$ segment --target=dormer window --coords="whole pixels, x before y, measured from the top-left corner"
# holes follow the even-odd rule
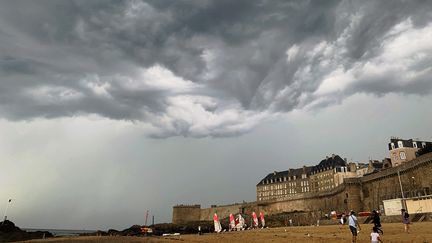
[[[425,148],[426,147],[426,143],[424,142],[422,142],[422,147]]]
[[[398,141],[398,148],[403,148],[403,142],[402,141]]]
[[[395,145],[392,141],[391,145],[391,149],[394,150],[395,149]]]

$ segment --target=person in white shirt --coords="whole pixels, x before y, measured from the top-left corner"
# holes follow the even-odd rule
[[[342,213],[339,223],[339,227],[341,230],[343,225],[344,225],[346,218],[345,213]]]
[[[349,227],[352,234],[352,242],[355,243],[356,241],[357,235],[358,233],[361,229],[357,219],[354,211],[351,211],[349,217],[348,216]]]
[[[372,229],[371,238],[371,243],[375,243],[382,242],[382,241],[378,232],[378,228],[377,227],[373,227]]]

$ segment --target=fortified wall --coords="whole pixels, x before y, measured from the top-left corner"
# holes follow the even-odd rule
[[[194,221],[198,221],[200,220],[201,210],[201,206],[199,205],[177,205],[173,207],[173,217],[172,222],[178,224]]]
[[[254,211],[259,212],[263,212],[268,215],[286,212],[301,212],[306,213],[311,222],[314,222],[325,214],[331,211],[347,211],[351,210],[360,211],[370,211],[374,209],[378,209],[383,210],[382,201],[394,198],[400,198],[402,195],[398,177],[398,170],[400,175],[405,198],[431,194],[432,182],[432,152],[419,157],[405,164],[358,178],[346,178],[341,185],[328,191],[316,193],[306,193],[287,197],[274,200],[219,206],[201,209],[199,205],[183,206],[174,206],[173,211],[173,223],[177,223],[195,221],[213,220],[213,214],[217,213],[220,218],[228,217],[230,213],[234,214],[239,213],[250,214]]]
[[[361,197],[364,210],[382,209],[382,201],[384,200],[402,197],[398,176],[398,171],[399,171],[402,187],[404,194],[404,198],[422,196],[431,194],[432,182],[432,153],[428,153],[400,166],[390,168],[377,173],[365,176],[362,179]]]

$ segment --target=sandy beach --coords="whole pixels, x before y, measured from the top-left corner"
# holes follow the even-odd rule
[[[78,242],[82,243],[93,242],[109,243],[113,242],[129,242],[133,243],[146,242],[175,242],[179,241],[188,242],[206,242],[210,243],[217,242],[288,242],[350,242],[351,235],[347,226],[341,229],[335,224],[330,226],[321,226],[317,227],[313,226],[264,229],[254,230],[239,232],[226,232],[218,234],[214,233],[201,235],[187,235],[164,237],[96,237],[72,237],[56,238],[44,240],[33,240],[25,242],[40,242],[61,243]],[[400,223],[393,223],[383,224],[384,235],[382,237],[384,242],[405,242],[432,243],[432,222],[412,223],[410,235],[403,232],[403,225]],[[361,225],[362,229],[358,237],[358,242],[370,242],[370,234],[372,225]]]

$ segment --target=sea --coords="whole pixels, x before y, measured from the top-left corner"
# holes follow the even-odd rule
[[[36,229],[29,228],[25,229],[22,229],[28,232],[43,231],[47,231],[51,233],[55,236],[77,236],[81,234],[88,233],[93,233],[97,231],[95,230],[80,230],[62,229]]]

